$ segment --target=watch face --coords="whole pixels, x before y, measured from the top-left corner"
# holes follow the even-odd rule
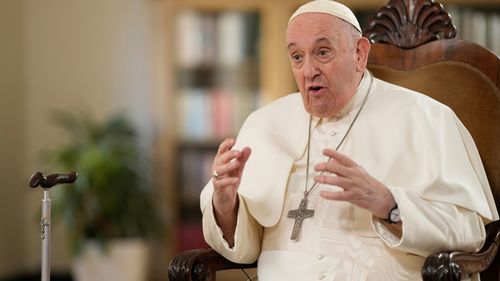
[[[399,208],[395,208],[391,211],[390,216],[390,221],[394,223],[400,222],[401,221],[400,217],[400,213]]]

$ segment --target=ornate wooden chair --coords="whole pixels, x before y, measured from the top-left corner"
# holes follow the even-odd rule
[[[476,44],[455,39],[456,31],[449,15],[440,4],[430,0],[391,0],[387,5],[381,8],[364,29],[364,36],[370,39],[372,47],[367,67],[379,78],[423,93],[451,107],[471,133],[479,150],[498,208],[500,199],[500,58],[488,50]],[[500,221],[487,224],[487,241],[479,253],[469,253],[441,251],[432,254],[427,258],[422,271],[423,280],[461,280],[461,276],[480,271],[482,280],[500,280],[499,271],[500,257],[497,253],[500,241]],[[215,280],[216,272],[220,270],[255,267],[256,264],[236,264],[228,261],[211,249],[185,251],[174,258],[170,264],[169,277],[171,281],[184,280]]]

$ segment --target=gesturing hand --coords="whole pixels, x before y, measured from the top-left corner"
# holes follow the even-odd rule
[[[320,195],[326,199],[344,201],[348,201],[360,207],[367,209],[376,216],[383,219],[387,218],[389,211],[393,208],[396,203],[391,193],[386,186],[371,176],[360,166],[348,157],[340,153],[330,149],[324,149],[323,154],[331,158],[328,162],[325,162],[315,165],[315,170],[319,172],[327,172],[331,174],[326,174],[315,176],[315,182],[338,186],[344,190],[336,192],[325,191],[321,191]]]
[[[236,140],[229,138],[231,139],[225,139],[220,145],[217,153],[214,159],[212,167],[214,172],[213,184],[214,188],[213,203],[216,214],[222,215],[234,211],[237,205],[237,190],[240,184],[243,171],[246,163],[251,153],[250,148],[246,147],[241,150],[242,151],[232,149],[232,148]]]

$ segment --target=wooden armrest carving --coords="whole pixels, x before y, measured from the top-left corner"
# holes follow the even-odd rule
[[[211,281],[215,280],[216,272],[221,270],[236,269],[252,268],[256,267],[257,263],[249,264],[240,264],[229,261],[214,250],[210,248],[204,249],[197,249],[184,252],[174,257],[169,266],[169,280],[174,281]]]
[[[426,260],[422,272],[423,281],[460,281],[462,276],[467,276],[473,273],[482,272],[486,270],[491,265],[497,254],[500,242],[500,221],[496,221],[488,225],[487,234],[487,238],[484,247],[476,254],[461,252],[451,252],[441,251],[431,254]]]

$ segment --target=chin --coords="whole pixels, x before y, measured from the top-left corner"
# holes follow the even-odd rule
[[[324,118],[329,117],[334,115],[334,113],[332,113],[330,108],[324,104],[320,104],[322,105],[312,106],[310,106],[308,112],[314,116],[321,118]]]
[[[321,111],[315,110],[311,110],[313,111],[308,111],[310,114],[316,117],[321,118],[326,118],[332,115],[328,112]]]

